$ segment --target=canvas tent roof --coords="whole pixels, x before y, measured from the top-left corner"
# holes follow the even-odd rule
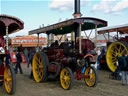
[[[119,32],[121,34],[127,34],[128,32],[128,24],[122,24],[124,25],[120,25],[108,27],[102,27],[102,28],[98,30],[98,34],[101,34],[113,32]]]

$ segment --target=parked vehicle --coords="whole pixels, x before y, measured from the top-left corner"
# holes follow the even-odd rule
[[[96,60],[95,59],[94,44],[91,40],[87,39],[81,39],[81,36],[78,34],[81,34],[81,30],[86,30],[98,27],[102,27],[107,25],[107,22],[99,19],[94,18],[90,18],[82,17],[83,18],[79,18],[67,20],[59,23],[48,26],[38,29],[33,30],[28,33],[31,34],[35,34],[46,33],[48,36],[48,46],[41,51],[38,52],[34,55],[33,60],[32,67],[34,78],[36,82],[43,82],[47,80],[47,78],[55,78],[57,79],[59,77],[62,88],[67,90],[72,88],[74,80],[75,79],[79,80],[84,79],[85,82],[87,86],[92,87],[96,86],[98,82],[98,77],[97,70],[93,67],[89,65],[94,64],[95,64]],[[71,41],[72,43],[67,42],[67,41],[60,44],[60,45],[54,42],[51,44],[50,45],[49,36],[51,34],[58,35],[62,35],[73,32],[73,30],[75,35],[74,38],[75,38],[74,41]],[[83,68],[85,68],[85,72],[83,74],[82,72]]]
[[[23,28],[23,24],[24,26],[23,22],[18,19],[18,18],[6,15],[0,15],[0,86],[2,86],[4,84],[5,89],[8,94],[13,94],[15,93],[16,85],[16,78],[14,70],[11,63],[11,60],[9,60],[9,54],[10,56],[9,49],[8,38],[8,34],[10,34],[16,32],[18,30],[24,29]],[[4,36],[6,36],[6,41],[4,40]]]
[[[123,24],[125,25],[120,25],[112,27],[108,28],[110,27],[104,28],[98,31],[98,34],[103,34],[103,35],[107,33],[108,33],[108,37],[109,39],[109,34],[113,32],[117,32],[115,33],[118,35],[114,36],[113,40],[114,38],[114,42],[109,42],[110,40],[108,39],[107,45],[106,60],[108,66],[111,71],[113,72],[117,71],[118,65],[118,57],[123,55],[123,52],[127,52],[128,55],[128,36],[122,37],[121,39],[120,35],[125,34],[127,34],[128,32],[128,24]]]

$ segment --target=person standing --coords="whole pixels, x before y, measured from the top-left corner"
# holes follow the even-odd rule
[[[127,86],[128,84],[128,58],[127,53],[128,52],[124,51],[122,56],[118,57],[118,60],[119,68],[121,71],[122,75],[121,79],[122,81],[122,85],[126,84],[125,83],[125,79],[126,81]]]
[[[28,52],[27,48],[25,48],[24,53],[25,59],[28,64]]]
[[[29,69],[29,65],[30,63],[32,68],[32,63],[33,57],[35,53],[33,51],[30,56],[28,65],[27,66]],[[33,77],[33,73],[31,69],[30,78],[31,80]]]
[[[20,52],[18,51],[16,55],[17,61],[16,67],[15,70],[16,75],[18,71],[18,67],[19,69],[21,74],[23,74],[23,72],[21,66],[22,58]]]

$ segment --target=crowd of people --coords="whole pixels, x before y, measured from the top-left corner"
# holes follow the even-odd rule
[[[67,38],[65,41],[66,42],[61,42],[60,45],[58,40],[54,40],[56,41],[54,42],[49,46],[52,48],[59,48],[63,49],[74,48],[75,46],[73,41],[69,42]]]

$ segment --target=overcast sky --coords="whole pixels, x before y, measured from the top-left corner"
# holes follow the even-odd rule
[[[74,13],[74,0],[0,0],[0,14],[5,14],[18,17],[19,18],[24,22],[24,29],[21,31],[20,32],[21,35],[27,35],[28,33],[28,31],[38,28],[44,24],[44,26],[50,25],[64,20],[73,18],[72,14]],[[128,13],[128,0],[81,0],[81,9],[82,17],[93,17],[102,19],[108,21],[108,26],[113,26],[117,25],[126,24],[128,23],[127,19]],[[16,33],[12,35],[10,36],[13,36],[20,35],[18,34],[20,33]]]

